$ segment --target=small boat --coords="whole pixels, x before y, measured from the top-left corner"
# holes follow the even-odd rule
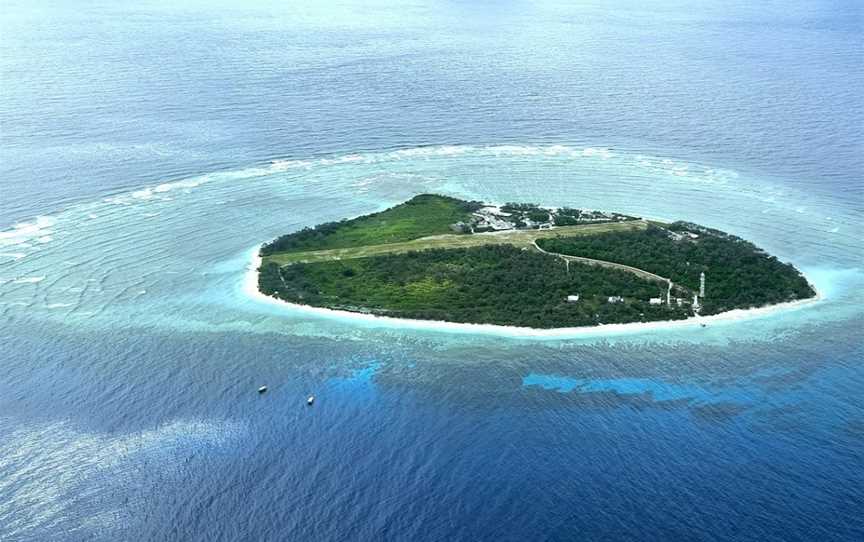
[[[707,324],[703,323],[700,323],[700,326],[704,328],[707,327]]]
[[[314,403],[315,398],[314,395],[310,395],[307,399],[307,405],[311,405],[310,406]]]
[[[262,386],[258,388],[258,393],[261,394],[265,393],[268,389],[269,388],[265,385]]]

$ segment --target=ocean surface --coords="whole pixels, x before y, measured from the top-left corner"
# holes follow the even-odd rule
[[[864,247],[864,14],[859,1],[381,2],[116,2],[75,0],[48,4],[10,0],[0,12],[0,541],[235,540],[474,540],[843,541],[864,539]],[[773,315],[708,326],[537,339],[487,332],[416,329],[302,313],[245,296],[242,284],[255,246],[280,234],[317,223],[380,210],[424,191],[499,202],[516,201],[606,209],[649,217],[691,220],[743,236],[802,269],[824,297],[819,302]]]

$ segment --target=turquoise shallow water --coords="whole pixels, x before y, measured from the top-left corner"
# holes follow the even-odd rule
[[[51,8],[12,3],[0,18],[0,399],[0,540],[858,540],[862,532],[864,433],[862,314],[862,126],[861,12],[858,3],[560,3],[337,5],[146,3],[133,7],[79,0]],[[799,267],[824,295],[818,303],[764,317],[697,327],[546,338],[423,329],[304,313],[249,299],[242,287],[252,247],[288,230],[385,208],[424,191],[476,199],[593,207],[657,218],[690,220],[738,234]]]
[[[757,338],[767,330],[849,317],[856,312],[848,304],[862,277],[854,264],[860,256],[854,216],[831,199],[819,200],[736,172],[682,161],[601,149],[566,146],[501,145],[425,147],[380,153],[338,155],[306,160],[281,160],[242,170],[221,172],[148,186],[74,206],[60,213],[21,223],[3,233],[3,312],[11,319],[37,316],[83,326],[154,326],[169,329],[242,329],[258,333],[296,329],[301,333],[352,334],[400,333],[398,323],[346,322],[343,318],[319,316],[254,301],[243,292],[243,279],[251,260],[251,248],[286,231],[385,208],[417,193],[432,192],[498,201],[529,200],[551,205],[575,205],[616,210],[650,217],[692,220],[755,240],[776,255],[801,267],[826,298],[813,305],[743,323],[722,323],[720,335],[745,333]],[[651,335],[699,341],[712,333],[688,330],[651,331]],[[441,341],[448,333],[432,333]]]

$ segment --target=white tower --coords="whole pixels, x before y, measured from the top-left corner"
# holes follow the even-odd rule
[[[700,276],[700,289],[699,296],[704,298],[705,296],[705,273],[701,271]]]

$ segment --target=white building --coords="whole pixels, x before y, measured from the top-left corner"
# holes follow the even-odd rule
[[[617,303],[623,302],[623,297],[619,296],[612,296],[608,297],[608,303],[612,304]]]
[[[578,294],[574,294],[576,295],[568,295],[567,297],[567,301],[570,302],[578,302],[580,298],[580,295]]]
[[[489,228],[497,231],[514,229],[516,225],[503,217],[510,217],[509,213],[502,212],[498,207],[483,207],[473,214],[477,223],[475,227],[482,228]]]
[[[477,210],[481,213],[487,214],[507,217],[512,216],[511,213],[503,212],[500,207],[496,206],[487,206]]]
[[[649,300],[649,304],[652,305],[661,305],[663,301],[662,298],[658,298],[660,297],[656,298],[650,298]]]

